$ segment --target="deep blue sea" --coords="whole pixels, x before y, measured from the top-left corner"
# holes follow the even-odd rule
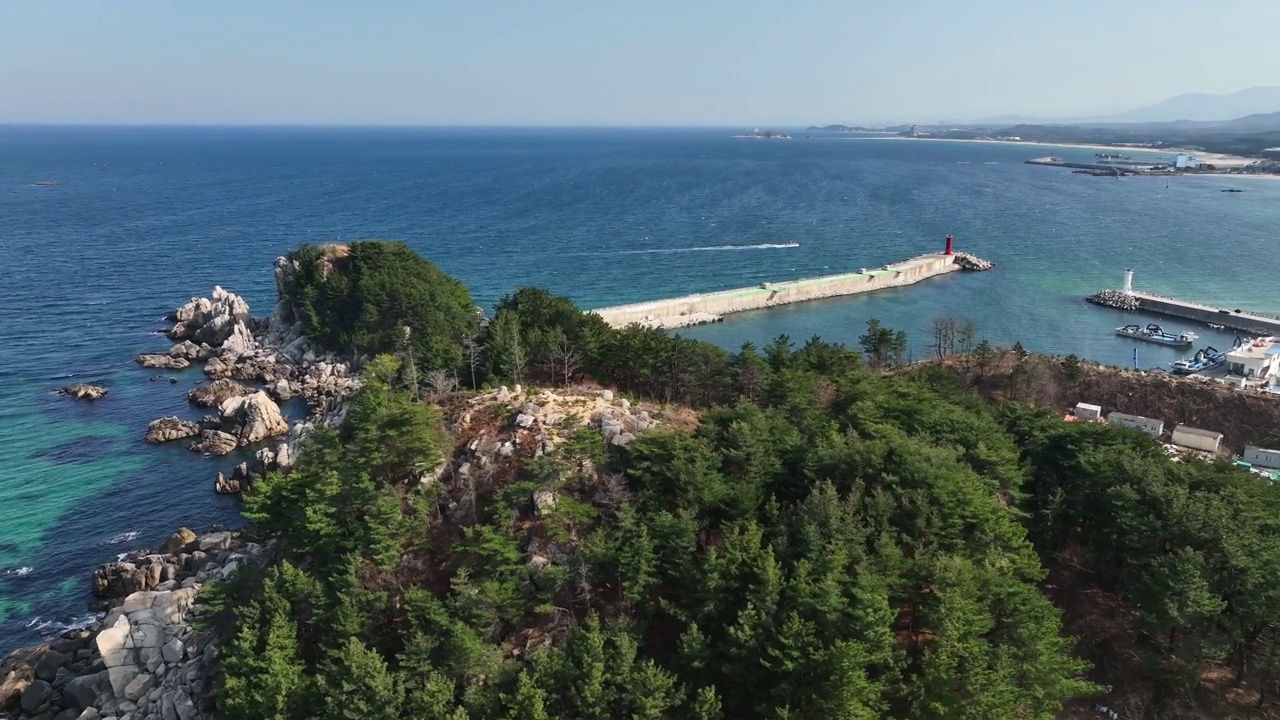
[[[1135,344],[1110,333],[1131,318],[1082,303],[1084,294],[1119,283],[1123,267],[1133,266],[1138,288],[1257,311],[1280,312],[1275,239],[1280,223],[1280,180],[1219,178],[1105,179],[1021,164],[1045,149],[1014,145],[872,139],[840,135],[782,141],[732,140],[735,130],[582,130],[42,128],[0,127],[0,623],[0,654],[84,617],[91,568],[137,546],[155,547],[179,525],[200,529],[237,520],[237,501],[212,493],[212,477],[239,460],[200,458],[179,446],[151,447],[141,439],[147,421],[165,415],[199,416],[185,403],[185,392],[202,378],[198,370],[178,373],[176,386],[133,363],[136,353],[168,348],[154,333],[166,311],[217,283],[246,296],[257,311],[268,312],[273,300],[272,260],[300,242],[369,237],[401,239],[467,284],[485,307],[521,285],[541,285],[590,307],[858,269],[941,249],[945,234],[954,233],[957,247],[1000,263],[995,272],[949,275],[910,288],[741,315],[688,333],[732,348],[785,333],[800,342],[813,334],[853,344],[870,316],[909,332],[916,357],[926,354],[931,318],[946,313],[968,317],[990,341],[1130,365]],[[111,395],[94,405],[59,397],[53,390],[74,380],[106,384]],[[1140,365],[1149,367],[1175,360],[1179,351],[1138,344]],[[1206,340],[1222,348],[1232,337],[1196,328]],[[1061,150],[1068,159],[1092,160],[1090,150]]]

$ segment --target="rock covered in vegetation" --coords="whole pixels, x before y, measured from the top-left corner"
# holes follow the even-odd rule
[[[147,442],[155,444],[173,441],[199,435],[201,431],[199,424],[179,418],[175,416],[156,419],[148,425],[145,436]]]
[[[74,384],[58,390],[59,394],[82,400],[97,400],[104,397],[109,393],[108,389],[104,387],[86,384]]]

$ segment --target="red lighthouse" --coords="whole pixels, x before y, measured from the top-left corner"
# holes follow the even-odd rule
[[[951,234],[946,235],[946,242],[945,255],[953,255],[953,238]]]

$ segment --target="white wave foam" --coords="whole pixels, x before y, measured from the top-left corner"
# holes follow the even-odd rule
[[[140,535],[139,531],[129,531],[117,535],[107,540],[107,544],[115,545],[135,540]]]
[[[10,569],[3,571],[3,576],[8,577],[24,577],[34,571],[34,568],[30,566],[23,566],[16,568]]]
[[[726,245],[685,248],[674,248],[618,251],[618,254],[659,254],[708,251],[731,251],[773,249],[783,249],[799,247],[799,243],[766,243],[768,244],[745,245]]]
[[[91,614],[80,616],[74,616],[64,621],[54,620],[47,620],[38,615],[26,624],[26,629],[33,629],[42,634],[49,635],[61,634],[68,631],[85,629],[91,627],[102,619],[103,614]]]

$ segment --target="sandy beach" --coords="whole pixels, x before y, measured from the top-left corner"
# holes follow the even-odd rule
[[[886,140],[977,143],[1032,146],[1050,148],[1069,148],[1102,151],[1120,151],[1128,153],[1152,153],[1162,155],[1170,155],[1182,153],[1192,155],[1205,162],[1219,166],[1240,167],[1259,161],[1259,158],[1254,158],[1205,152],[1173,147],[1156,148],[1135,146],[1013,140],[905,137],[896,135],[883,137],[843,138],[849,140]]]

